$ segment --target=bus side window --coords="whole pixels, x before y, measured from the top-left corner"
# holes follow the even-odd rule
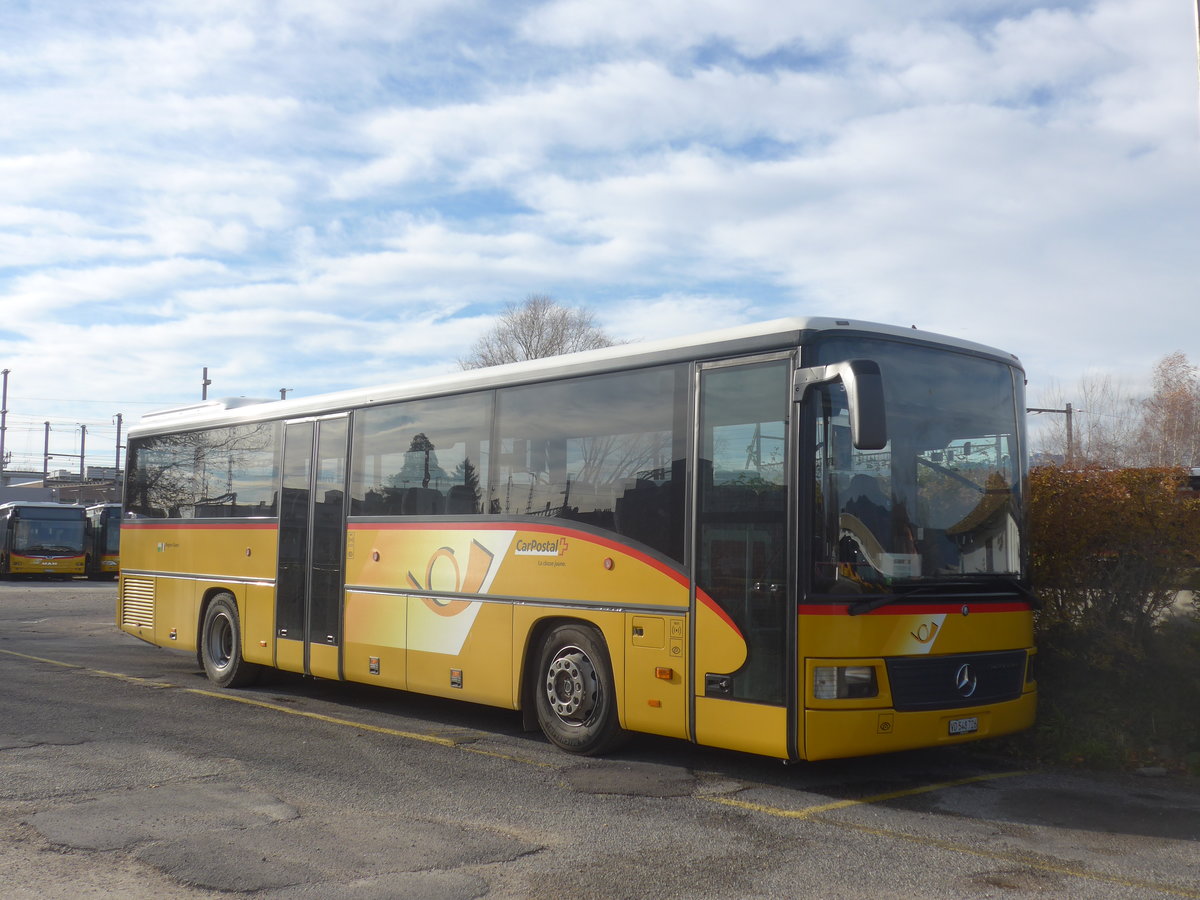
[[[276,484],[279,462],[280,433],[278,424],[270,422],[217,428],[136,439],[130,443],[129,516],[136,518],[189,518],[274,516],[276,512]]]
[[[529,516],[559,518],[620,534],[680,561],[683,557],[683,514],[686,431],[687,367],[675,365],[586,377],[504,389],[498,394],[497,430],[500,449],[489,491],[490,510],[501,516]]]
[[[487,472],[492,393],[483,392],[453,398],[410,401],[362,410],[355,414],[351,484],[351,516],[418,516],[471,515],[483,513],[482,481]]]

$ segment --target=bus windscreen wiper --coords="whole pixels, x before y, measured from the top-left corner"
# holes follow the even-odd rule
[[[1017,579],[1009,577],[1000,577],[999,580],[1009,587],[1028,601],[1034,610],[1038,610],[1042,609],[1042,603],[1039,597],[1029,589],[1021,584]]]
[[[946,590],[969,588],[977,588],[981,582],[977,581],[962,581],[958,582],[944,582],[933,585],[920,586],[901,593],[895,593],[879,596],[859,602],[848,610],[848,615],[862,615],[897,601],[921,598],[930,598],[943,597]],[[1035,609],[1040,609],[1040,602],[1034,594],[1014,579],[1002,578],[1003,584],[1029,601]]]
[[[905,592],[881,595],[868,600],[861,601],[851,607],[848,611],[848,615],[861,615],[890,604],[897,601],[915,597],[938,596],[941,591],[928,587],[917,587]],[[944,585],[938,585],[939,590]]]

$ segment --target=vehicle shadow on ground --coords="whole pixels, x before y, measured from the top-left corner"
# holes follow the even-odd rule
[[[727,783],[730,791],[767,792],[791,809],[821,808],[844,802],[955,817],[981,818],[1011,824],[1186,841],[1200,841],[1200,783],[1175,777],[1149,778],[1134,775],[1034,768],[987,751],[986,744],[904,751],[889,755],[792,764],[754,755],[697,746],[681,740],[634,734],[622,748],[601,758],[578,757],[554,751],[541,733],[523,731],[519,712],[372,686],[324,680],[271,670],[254,687],[237,692],[282,705],[330,704],[337,710],[322,713],[352,720],[367,714],[376,725],[412,731],[412,718],[421,721],[423,734],[467,732],[515,747],[515,752],[561,758],[562,770],[614,770],[613,786],[621,784],[620,771],[647,773],[652,766],[672,785],[685,773]],[[193,672],[198,684],[207,685],[201,670]],[[613,793],[639,793],[643,791],[613,788]]]

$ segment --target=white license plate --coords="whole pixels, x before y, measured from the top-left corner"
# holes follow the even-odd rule
[[[963,735],[977,732],[979,725],[978,717],[965,717],[967,718],[953,719],[949,720],[949,735]]]

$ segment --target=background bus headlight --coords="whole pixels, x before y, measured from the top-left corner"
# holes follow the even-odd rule
[[[865,698],[878,696],[878,685],[874,666],[848,666],[842,667],[820,666],[813,669],[814,677],[813,688],[814,698],[823,700]]]

